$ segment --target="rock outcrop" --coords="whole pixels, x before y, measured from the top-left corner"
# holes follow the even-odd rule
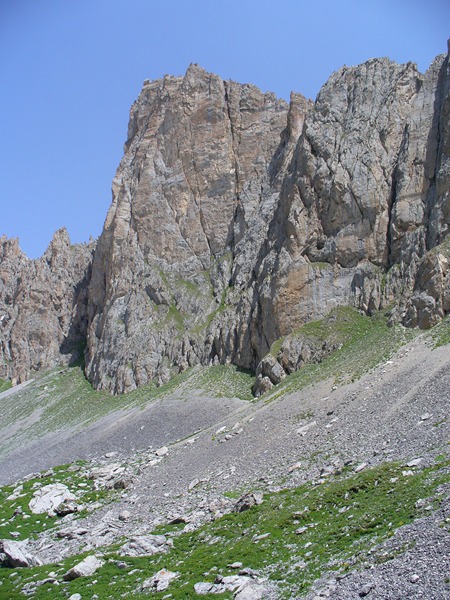
[[[324,316],[336,306],[350,304],[370,313],[395,302],[394,318],[410,326],[429,327],[449,311],[450,136],[449,132],[450,86],[448,56],[438,56],[424,75],[413,64],[399,65],[387,59],[373,59],[360,66],[340,69],[325,83],[314,104],[299,94],[291,94],[290,105],[252,86],[228,82],[192,64],[184,75],[146,83],[131,110],[125,152],[113,183],[113,201],[95,250],[91,273],[92,247],[71,249],[64,233],[59,232],[41,261],[27,261],[14,241],[3,240],[0,301],[7,320],[2,316],[2,376],[24,378],[34,369],[46,367],[59,360],[63,348],[72,353],[77,341],[86,336],[86,374],[94,386],[120,394],[152,380],[162,384],[174,373],[196,364],[231,363],[257,370],[262,385],[269,387],[304,362],[305,348],[289,337],[290,348],[282,347],[286,364],[268,354],[272,344],[310,320]],[[36,323],[31,322],[39,311],[45,316]]]
[[[61,228],[54,235],[49,247],[40,259],[30,260],[21,251],[16,239],[0,238],[0,377],[22,381],[31,377],[34,372],[53,367],[58,364],[66,364],[82,358],[87,322],[86,316],[88,287],[94,244],[72,246],[66,230]]]
[[[113,184],[113,202],[97,247],[89,293],[89,321],[86,370],[93,384],[117,392],[125,392],[150,380],[166,381],[174,369],[180,370],[198,363],[231,360],[243,365],[254,365],[260,338],[250,334],[252,310],[256,300],[252,272],[263,254],[269,226],[277,207],[284,172],[311,103],[297,94],[293,99],[290,110],[286,103],[249,85],[226,82],[192,64],[183,78],[166,77],[161,82],[145,83],[142,93],[132,108],[125,154]]]

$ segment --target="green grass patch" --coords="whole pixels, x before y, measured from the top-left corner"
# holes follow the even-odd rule
[[[298,336],[320,343],[326,343],[338,348],[319,363],[307,364],[299,370],[288,376],[270,392],[265,395],[267,399],[272,400],[285,394],[297,391],[308,385],[330,378],[334,378],[336,384],[346,383],[357,379],[381,363],[387,360],[403,345],[419,334],[416,330],[407,329],[400,325],[388,327],[386,316],[381,312],[371,317],[360,313],[356,309],[349,307],[339,307],[331,312],[329,316],[317,321],[308,323],[289,335]]]
[[[440,322],[436,325],[429,331],[428,335],[431,336],[432,341],[435,348],[449,344],[450,344],[450,314]]]
[[[319,261],[314,261],[310,263],[310,266],[314,269],[321,271],[333,270],[333,265],[327,262]]]
[[[176,535],[173,539],[174,546],[168,553],[144,558],[121,558],[114,548],[104,549],[105,565],[91,577],[82,578],[56,586],[45,585],[36,589],[34,598],[58,597],[66,597],[79,592],[83,598],[96,594],[101,599],[129,597],[138,589],[137,597],[146,597],[145,592],[139,592],[139,584],[163,567],[181,574],[165,592],[150,595],[160,599],[169,593],[174,600],[194,598],[193,585],[200,581],[213,581],[217,573],[225,575],[234,573],[227,565],[237,560],[269,577],[280,589],[280,597],[288,599],[305,593],[314,581],[327,571],[344,572],[358,565],[355,555],[362,561],[367,552],[379,543],[393,535],[396,529],[412,521],[422,514],[416,503],[418,499],[432,497],[439,486],[450,480],[447,463],[442,462],[405,477],[402,473],[402,466],[397,463],[384,464],[347,477],[341,477],[318,486],[308,484],[266,495],[262,504],[242,513],[226,515],[219,520],[206,524],[195,532]],[[0,569],[1,594],[10,599],[20,598],[19,591],[31,578],[43,580],[51,570],[60,574],[81,560],[83,554],[66,560],[61,564],[29,569],[15,570],[17,575],[11,576],[13,569]],[[124,570],[119,568],[118,560],[126,563]],[[301,527],[306,528],[302,534],[295,533]],[[223,594],[221,598],[231,598],[232,594]]]
[[[169,310],[167,316],[167,320],[172,320],[175,324],[175,325],[179,332],[183,332],[186,328],[183,316],[181,314],[175,303],[170,305]]]
[[[249,370],[240,368],[233,365],[219,365],[206,368],[199,369],[195,377],[193,377],[190,383],[191,387],[196,386],[210,396],[216,398],[236,398],[249,401],[253,400],[251,388],[254,381],[254,373]]]
[[[222,292],[220,304],[206,316],[205,320],[194,327],[192,331],[193,334],[197,334],[202,332],[207,331],[216,316],[224,312],[228,308],[227,299],[227,289],[224,289]]]
[[[12,386],[11,381],[2,379],[0,377],[0,393],[5,391],[11,388]]]

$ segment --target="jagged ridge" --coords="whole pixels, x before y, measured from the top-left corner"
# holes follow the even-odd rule
[[[17,260],[7,261],[9,241],[3,240],[1,305],[3,321],[1,376],[27,378],[32,370],[49,366],[60,360],[62,339],[71,348],[87,333],[86,372],[93,385],[120,394],[154,379],[164,383],[172,373],[194,365],[231,362],[254,370],[276,340],[312,319],[319,318],[338,305],[351,304],[369,313],[395,302],[398,307],[392,318],[413,326],[429,327],[450,310],[448,245],[450,160],[449,155],[449,89],[448,56],[439,56],[423,76],[413,64],[398,65],[386,59],[375,59],[357,67],[341,69],[324,85],[314,105],[299,94],[292,94],[290,105],[251,86],[224,81],[192,64],[184,76],[146,83],[131,110],[125,153],[113,183],[113,201],[91,263],[92,248],[78,250],[65,275],[64,307],[46,301],[61,277],[46,258],[51,277],[45,284],[43,323],[57,315],[67,324],[47,331],[58,343],[49,344],[32,323],[19,319],[24,301],[17,292],[20,278],[10,277],[40,263],[18,255]],[[26,338],[35,338],[40,361],[18,348]],[[78,335],[67,335],[72,326]]]

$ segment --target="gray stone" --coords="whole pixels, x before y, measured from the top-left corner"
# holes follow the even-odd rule
[[[368,595],[374,588],[375,587],[374,584],[370,583],[366,584],[359,590],[359,595],[360,597],[364,597]]]
[[[65,581],[70,581],[80,577],[87,577],[93,575],[103,564],[103,562],[93,555],[90,555],[85,558],[79,563],[70,569],[62,576]]]
[[[252,392],[255,397],[259,397],[272,389],[274,384],[272,382],[269,377],[259,374],[256,378],[255,382],[252,387]]]
[[[263,500],[262,494],[258,492],[251,492],[247,494],[238,499],[238,500],[233,507],[233,511],[238,513],[249,509],[254,506],[262,504]]]
[[[42,565],[42,563],[40,559],[28,552],[27,544],[28,543],[3,539],[4,540],[0,540],[0,553],[4,554],[3,564],[8,567],[13,568],[22,567],[27,568]]]
[[[120,548],[119,553],[123,556],[129,556],[133,557],[140,556],[149,556],[157,553],[166,552],[171,545],[171,541],[163,535],[143,535],[133,537]]]
[[[358,464],[354,469],[355,473],[359,473],[360,472],[368,467],[368,463],[363,462],[363,463]]]
[[[29,503],[29,508],[34,514],[49,513],[56,514],[56,510],[61,504],[75,500],[76,500],[76,496],[72,493],[66,485],[57,483],[44,486],[33,493],[33,498]]]
[[[170,571],[166,569],[162,569],[159,571],[150,578],[144,581],[142,585],[142,589],[151,589],[156,592],[160,592],[166,590],[169,586],[171,581],[179,577],[179,573]]]
[[[156,456],[160,457],[165,456],[168,452],[168,448],[165,446],[162,447],[155,451]]]
[[[58,516],[66,516],[66,515],[78,512],[78,505],[72,502],[66,501],[65,501],[58,505],[54,511]]]
[[[219,585],[206,582],[199,582],[194,584],[194,590],[196,594],[200,595],[204,595],[212,593],[222,593],[226,591],[223,587],[221,589]]]

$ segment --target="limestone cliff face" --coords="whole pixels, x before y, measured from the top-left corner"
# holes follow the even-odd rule
[[[407,298],[413,287],[418,263],[428,250],[444,240],[449,228],[448,201],[449,188],[448,149],[443,141],[448,133],[448,58],[438,57],[425,75],[421,75],[413,64],[398,65],[386,59],[372,60],[358,67],[342,69],[333,75],[321,91],[303,129],[280,197],[279,217],[271,234],[273,247],[266,260],[281,265],[275,271],[270,288],[262,289],[267,309],[263,319],[271,323],[271,337],[288,333],[294,323],[298,324],[328,310],[337,302],[350,301],[369,313],[390,301]],[[380,285],[383,272],[388,284],[383,294]]]
[[[448,60],[439,56],[424,76],[412,64],[398,65],[386,59],[372,60],[358,67],[341,69],[325,84],[314,105],[299,95],[292,95],[290,106],[250,86],[226,82],[192,65],[184,77],[147,83],[131,111],[126,151],[113,185],[113,202],[97,249],[90,292],[87,373],[94,384],[121,393],[154,378],[164,382],[172,372],[198,363],[231,362],[254,369],[274,340],[311,319],[322,316],[338,304],[352,303],[369,313],[394,300],[402,303],[398,317],[414,325],[429,325],[444,314],[446,263],[441,260],[439,284],[415,305],[411,298],[421,295],[423,286],[414,292],[419,267],[428,250],[443,241],[448,231],[448,117]],[[422,304],[432,316],[421,318]]]
[[[0,374],[2,378],[15,379],[19,382],[28,379],[37,371],[76,360],[82,353],[86,332],[87,286],[90,276],[93,246],[83,245],[72,246],[65,228],[57,231],[44,255],[39,260],[30,260],[21,252],[17,240],[0,237]]]
[[[412,64],[400,65],[383,58],[334,72],[313,103],[294,93],[289,104],[250,85],[227,82],[193,64],[184,75],[146,83],[131,110],[124,156],[113,182],[113,201],[95,251],[90,275],[92,247],[71,255],[67,241],[63,251],[49,250],[41,261],[27,261],[13,241],[4,241],[0,265],[3,275],[2,309],[18,330],[14,334],[10,325],[2,337],[3,373],[10,377],[25,369],[39,368],[57,361],[63,341],[86,337],[86,374],[94,385],[120,394],[152,380],[160,383],[187,366],[228,362],[257,370],[262,388],[303,360],[304,345],[289,338],[283,346],[286,357],[266,357],[272,343],[309,320],[323,316],[336,306],[349,303],[369,313],[393,303],[392,319],[410,326],[429,327],[449,312],[450,136],[449,130],[450,84],[448,56],[439,56],[424,75]],[[45,338],[37,323],[29,324],[39,305],[50,324]],[[50,258],[60,252],[63,260],[53,266]],[[40,300],[34,299],[41,285],[46,291]]]
[[[241,360],[245,365],[251,362],[246,321],[253,295],[243,289],[251,283],[251,271],[256,262],[278,199],[281,184],[280,171],[293,147],[291,136],[300,129],[310,103],[298,96],[288,118],[287,103],[252,86],[226,82],[192,64],[183,78],[166,77],[160,81],[145,84],[140,96],[132,108],[125,154],[113,184],[113,201],[96,252],[90,289],[87,372],[93,383],[117,392],[126,391],[151,379],[163,381],[169,377],[172,369],[214,360],[234,359],[237,354],[247,354]],[[232,296],[238,279],[240,291]]]

